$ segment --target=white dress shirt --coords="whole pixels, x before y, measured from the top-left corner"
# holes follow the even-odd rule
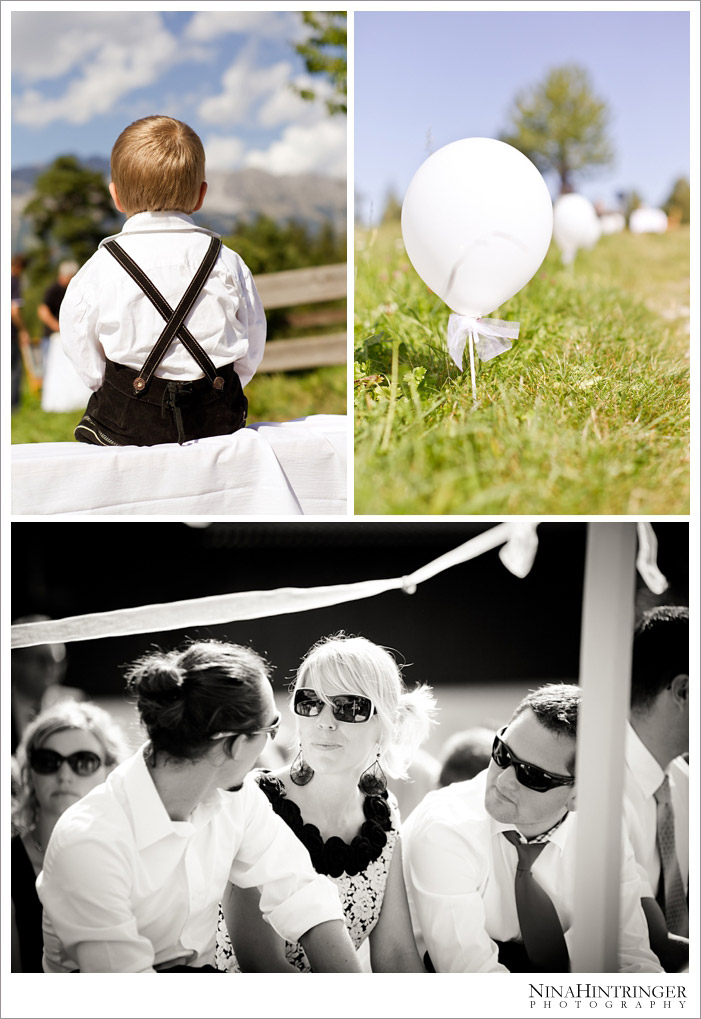
[[[65,353],[90,389],[98,390],[104,379],[106,359],[140,370],[166,323],[149,299],[103,245],[113,238],[133,258],[174,310],[192,280],[207,251],[213,233],[199,227],[183,212],[142,212],[127,219],[120,233],[102,241],[97,251],[71,280],[60,308],[60,332]],[[265,314],[249,269],[237,253],[222,245],[218,260],[184,323],[217,367],[233,362],[242,386],[250,382],[263,356],[266,331]],[[170,380],[193,380],[204,376],[200,368],[176,336],[154,374]]]
[[[404,824],[402,831],[404,874],[419,952],[427,949],[437,972],[508,972],[499,962],[497,941],[521,940],[514,890],[517,850],[501,833],[515,827],[492,819],[484,807],[486,770],[472,780],[456,783],[428,794]],[[572,939],[576,813],[570,812],[539,856],[532,869],[533,876],[550,897],[558,914],[570,953]],[[663,972],[649,946],[647,926],[640,902],[640,883],[630,845],[624,840],[621,886],[619,954],[619,972]]]
[[[628,722],[625,753],[626,766],[624,790],[624,821],[634,852],[643,886],[642,896],[656,898],[660,875],[660,860],[657,842],[657,805],[654,794],[664,780],[665,772]],[[689,860],[689,765],[682,757],[676,757],[666,769],[669,780],[671,800],[675,821],[675,847],[684,888],[688,890]]]
[[[306,849],[271,808],[268,800],[254,782],[247,780],[239,792],[217,791],[196,807],[187,823],[170,820],[140,750],[115,770],[108,779],[61,815],[52,834],[36,889],[44,908],[44,970],[50,972],[149,972],[158,964],[185,958],[191,966],[213,965],[219,904],[228,880],[242,887],[261,887],[260,911],[281,937],[296,941],[313,926],[328,920],[344,919],[335,885],[314,871]]]

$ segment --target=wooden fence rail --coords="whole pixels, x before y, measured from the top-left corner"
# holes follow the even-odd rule
[[[347,296],[347,264],[333,265],[293,270],[256,276],[255,283],[265,308],[270,309],[310,304],[342,299]],[[297,370],[325,365],[345,364],[347,359],[347,335],[344,331],[295,339],[273,340],[269,341],[261,364],[258,370],[267,372]]]

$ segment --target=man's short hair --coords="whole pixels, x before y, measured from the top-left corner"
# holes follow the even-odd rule
[[[512,721],[529,708],[543,727],[557,736],[576,740],[578,713],[582,695],[581,687],[574,684],[547,684],[529,692],[516,708],[510,721]],[[574,773],[575,755],[573,751],[568,767],[570,772]]]
[[[177,211],[191,213],[198,202],[201,186],[205,179],[205,153],[199,136],[186,124],[168,116],[154,115],[136,121],[123,130],[114,144],[111,155],[111,175],[121,204],[129,215],[145,211]]]
[[[678,675],[689,675],[689,612],[686,606],[663,605],[646,611],[636,625],[633,644],[631,692],[631,708],[647,711],[659,694]]]

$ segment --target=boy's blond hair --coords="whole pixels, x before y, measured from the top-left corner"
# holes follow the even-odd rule
[[[200,138],[188,125],[168,116],[154,115],[135,121],[124,129],[114,144],[111,155],[111,174],[121,205],[129,216],[145,211],[163,211],[168,210],[192,213],[199,199],[201,186],[205,179],[205,154]]]

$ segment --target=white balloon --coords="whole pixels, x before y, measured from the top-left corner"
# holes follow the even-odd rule
[[[572,193],[559,196],[554,205],[554,215],[553,236],[562,253],[562,259],[565,264],[572,262],[579,248],[592,248],[601,236],[601,226],[593,204],[582,195]]]
[[[632,233],[666,233],[668,222],[668,218],[665,212],[661,209],[643,206],[631,212],[629,220],[629,228]]]
[[[602,234],[606,235],[610,235],[624,230],[626,225],[625,216],[619,212],[612,212],[610,213],[604,213],[600,218],[600,222]]]
[[[469,138],[453,142],[434,152],[418,169],[407,189],[402,210],[402,232],[407,254],[420,277],[455,313],[475,317],[486,315],[520,290],[534,275],[546,255],[552,235],[553,213],[549,192],[541,174],[527,157],[507,143],[488,138]]]

